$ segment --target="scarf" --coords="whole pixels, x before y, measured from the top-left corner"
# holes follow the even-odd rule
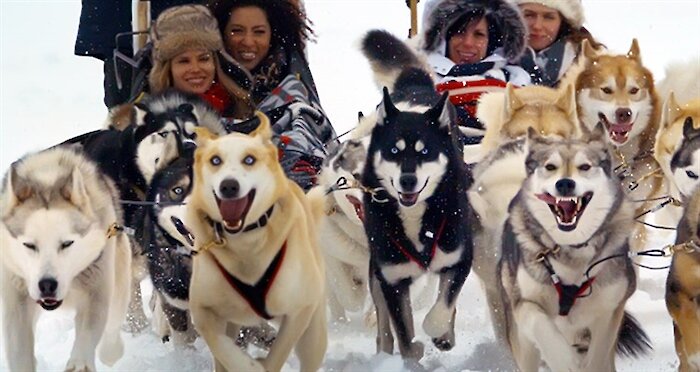
[[[520,62],[521,66],[530,73],[533,78],[532,80],[538,84],[549,86],[555,86],[563,73],[570,65],[572,61],[565,61],[565,54],[567,50],[572,48],[565,38],[560,38],[547,48],[535,53],[530,47],[527,53],[525,53]]]
[[[253,80],[253,87],[251,95],[256,105],[260,103],[264,99],[271,93],[273,89],[277,87],[286,74],[287,66],[287,60],[285,50],[281,47],[277,47],[270,50],[266,58],[261,61],[252,72]]]

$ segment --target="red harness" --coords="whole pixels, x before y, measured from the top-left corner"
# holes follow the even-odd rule
[[[437,247],[437,245],[444,229],[446,222],[446,218],[444,218],[439,228],[436,236],[433,241],[429,256],[422,259],[417,258],[416,255],[410,252],[400,244],[397,240],[392,237],[390,239],[392,243],[396,246],[403,255],[411,261],[415,263],[424,270],[427,270],[435,254]]]
[[[579,286],[562,284],[561,280],[554,270],[546,255],[542,258],[542,262],[549,274],[553,285],[558,293],[559,301],[559,316],[567,316],[578,298],[585,297],[589,295],[585,293],[590,289],[595,279],[595,276],[587,279]]]
[[[244,299],[258,316],[268,320],[273,319],[266,309],[266,297],[272,284],[281,267],[285,255],[287,242],[285,241],[282,247],[278,252],[263,275],[255,285],[250,285],[243,282],[228,272],[212,254],[212,257],[223,275],[232,288]]]

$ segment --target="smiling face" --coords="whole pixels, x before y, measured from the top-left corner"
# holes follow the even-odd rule
[[[214,80],[216,67],[215,66],[214,58],[211,52],[200,48],[189,49],[175,56],[171,61],[171,72],[173,87],[185,93],[196,94],[203,94],[210,88]]]
[[[560,13],[555,9],[536,3],[526,3],[519,6],[526,21],[529,33],[528,40],[528,45],[533,49],[538,52],[550,46],[556,39],[562,24],[562,18]]]
[[[473,64],[478,62],[485,58],[489,41],[488,34],[488,21],[484,18],[473,21],[466,25],[461,31],[454,34],[448,41],[448,58],[456,64]]]
[[[224,30],[225,33],[224,38],[227,50],[231,56],[243,66],[250,71],[254,70],[267,55],[271,46],[272,30],[266,14],[261,8],[254,6],[245,6],[233,10]]]

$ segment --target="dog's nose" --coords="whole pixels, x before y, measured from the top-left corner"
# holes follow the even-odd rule
[[[57,288],[59,283],[53,278],[43,278],[38,282],[39,289],[42,297],[55,297]]]
[[[222,197],[227,198],[237,198],[240,188],[238,181],[234,179],[226,179],[221,182],[220,187],[220,193]]]
[[[627,108],[618,108],[615,113],[618,125],[619,124],[623,123],[627,123],[631,120],[632,114],[631,109]]]
[[[564,178],[556,182],[555,187],[561,196],[573,196],[576,185],[576,184],[574,180],[568,178]]]
[[[408,192],[409,191],[414,191],[414,189],[417,183],[417,179],[415,175],[411,174],[406,174],[400,176],[399,182],[403,190]]]

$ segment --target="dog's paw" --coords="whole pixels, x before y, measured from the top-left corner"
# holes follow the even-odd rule
[[[423,357],[424,353],[424,344],[418,341],[414,341],[409,345],[408,349],[401,353],[404,359],[410,359],[419,360]]]
[[[92,372],[97,371],[95,367],[94,362],[90,363],[86,361],[82,360],[78,360],[70,359],[67,364],[65,370],[67,372]]]
[[[442,351],[446,351],[450,350],[454,347],[455,343],[455,338],[453,332],[449,332],[441,337],[435,338],[431,338],[433,343],[438,349]]]

